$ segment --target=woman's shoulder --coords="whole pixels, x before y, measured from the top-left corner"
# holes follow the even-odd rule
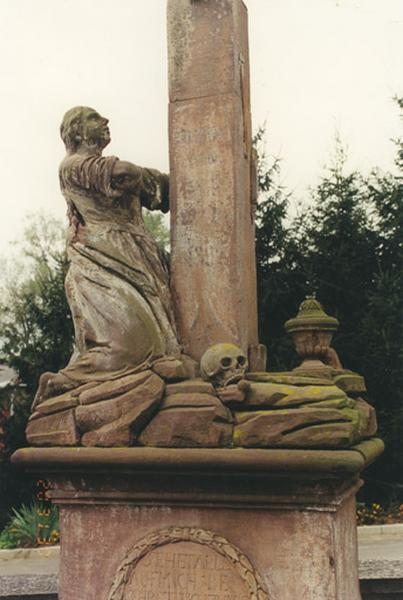
[[[86,155],[80,154],[68,154],[61,162],[59,170],[61,185],[66,186],[82,187],[88,190],[92,189],[108,195],[112,177],[114,165],[119,159],[113,156],[104,157],[97,154]]]

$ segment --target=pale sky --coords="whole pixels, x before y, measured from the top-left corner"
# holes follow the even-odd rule
[[[8,254],[8,242],[21,234],[23,221],[28,212],[42,209],[58,217],[65,214],[64,201],[58,188],[58,165],[65,152],[58,132],[61,119],[66,110],[77,104],[92,106],[110,119],[112,141],[107,152],[142,165],[168,170],[167,101],[167,59],[165,22],[166,0],[23,0],[0,0],[0,59],[2,134],[0,141],[2,209],[0,228],[0,254]],[[254,128],[268,120],[267,152],[283,157],[283,182],[301,198],[306,197],[306,188],[315,183],[334,146],[335,130],[339,131],[349,148],[351,166],[366,170],[376,165],[386,169],[393,169],[394,147],[389,140],[402,134],[398,112],[392,100],[393,95],[403,95],[403,0],[245,0],[249,10],[252,110]]]

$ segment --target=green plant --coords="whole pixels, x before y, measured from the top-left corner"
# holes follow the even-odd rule
[[[56,544],[60,538],[58,519],[58,508],[46,502],[34,502],[30,506],[22,505],[19,510],[12,509],[13,516],[0,535],[0,548],[14,548],[33,547]]]
[[[16,547],[15,541],[13,535],[7,530],[9,529],[4,529],[0,534],[0,549],[11,549]]]

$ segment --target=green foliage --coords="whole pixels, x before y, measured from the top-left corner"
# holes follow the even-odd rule
[[[29,506],[22,505],[19,510],[12,509],[13,516],[0,535],[0,549],[11,548],[24,548],[55,544],[60,540],[58,508],[54,506],[49,506],[45,503],[34,503]]]
[[[23,502],[29,502],[33,492],[34,480],[10,464],[9,458],[16,449],[26,445],[24,433],[30,407],[39,377],[43,371],[57,371],[68,362],[72,350],[73,326],[64,291],[64,277],[67,265],[64,247],[64,226],[57,220],[38,214],[30,216],[23,238],[17,244],[19,253],[6,272],[0,291],[0,362],[6,363],[17,371],[26,391],[11,400],[0,396],[1,423],[0,472],[0,528],[3,524],[12,506],[18,506]]]
[[[288,216],[289,198],[278,184],[278,160],[269,165],[261,163],[264,173],[259,175],[261,198],[258,209],[256,234],[259,305],[260,340],[269,348],[269,369],[289,369],[295,366],[296,357],[282,330],[285,321],[296,314],[298,306],[306,294],[315,292],[328,313],[339,318],[340,328],[333,343],[345,367],[361,373],[366,379],[370,400],[377,409],[380,435],[386,442],[386,452],[365,474],[367,481],[363,494],[367,501],[380,500],[385,503],[398,502],[402,495],[403,486],[398,483],[403,472],[403,452],[401,440],[403,436],[403,251],[403,188],[402,184],[403,144],[401,140],[396,141],[398,152],[396,162],[398,174],[385,173],[375,170],[367,178],[357,171],[347,172],[346,155],[340,140],[336,140],[336,150],[332,161],[311,193],[310,204],[292,218]],[[398,100],[399,106],[403,111],[403,100]]]
[[[345,173],[345,152],[340,142],[337,140],[335,157],[316,188],[312,193],[311,205],[300,219],[298,225],[301,232],[300,247],[301,256],[299,263],[309,289],[316,292],[318,297],[329,313],[337,317],[340,322],[340,328],[334,344],[341,358],[351,369],[356,370],[361,366],[360,358],[358,325],[365,313],[373,278],[378,269],[377,258],[377,238],[369,212],[370,208],[365,181],[358,172]]]
[[[158,212],[153,212],[143,209],[143,216],[144,222],[146,227],[158,244],[162,250],[166,251],[169,249],[170,237],[170,233],[162,214]]]
[[[35,480],[14,467],[10,462],[10,457],[15,450],[26,445],[24,432],[29,413],[31,398],[24,389],[18,388],[12,392],[7,388],[0,391],[0,530],[5,524],[12,506],[18,506],[23,502],[27,503],[31,500],[35,484]]]
[[[284,335],[283,324],[296,309],[298,301],[305,293],[304,280],[298,268],[298,249],[294,241],[292,227],[287,219],[290,196],[279,181],[280,173],[280,159],[269,159],[266,154],[264,144],[264,129],[260,128],[254,138],[254,143],[258,156],[258,167],[257,171],[259,195],[256,216],[256,248],[260,339],[268,348],[268,365],[271,370],[283,370],[290,367],[294,358],[291,341]]]
[[[0,533],[0,549],[12,549],[16,547],[14,538],[13,536],[8,529],[4,528]]]
[[[64,229],[60,222],[54,219],[48,219],[40,214],[31,216],[20,245],[22,255],[8,274],[1,290],[0,307],[0,360],[15,368],[30,393],[35,391],[40,374],[45,371],[56,371],[67,363],[72,350],[73,332],[72,321],[64,291],[64,280],[67,264],[64,247]]]

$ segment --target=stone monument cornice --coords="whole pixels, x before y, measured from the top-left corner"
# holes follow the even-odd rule
[[[94,448],[75,447],[31,448],[23,448],[14,453],[12,460],[14,464],[30,470],[75,472],[90,469],[98,472],[114,470],[114,471],[149,472],[161,471],[175,473],[231,473],[253,475],[265,477],[269,476],[303,478],[310,476],[315,479],[331,479],[357,475],[370,464],[383,452],[384,442],[378,438],[372,438],[345,450],[268,449],[222,448],[152,448],[148,447]]]
[[[18,450],[13,456],[14,463],[30,471],[48,477],[54,485],[50,494],[54,502],[62,506],[85,505],[124,505],[135,502],[136,506],[209,507],[239,509],[247,508],[292,511],[298,506],[300,511],[336,513],[345,501],[353,497],[362,484],[359,475],[383,450],[383,442],[375,437],[346,450],[254,449],[196,448],[192,449],[156,448],[27,448]]]

